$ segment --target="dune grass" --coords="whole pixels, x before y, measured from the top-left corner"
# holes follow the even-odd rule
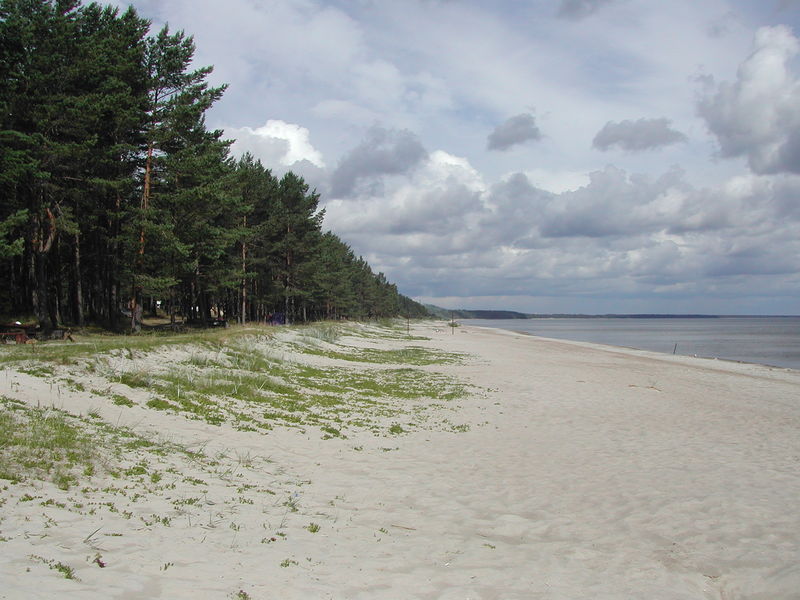
[[[233,326],[225,329],[209,329],[180,333],[168,331],[155,331],[133,335],[123,335],[107,333],[95,333],[87,335],[74,335],[76,342],[51,342],[40,344],[10,345],[4,347],[0,353],[0,364],[31,361],[61,365],[75,365],[80,359],[97,355],[118,353],[129,358],[148,353],[164,347],[190,345],[194,344],[214,348],[220,348],[235,340],[249,336],[268,338],[272,333],[270,329],[259,326]]]
[[[0,478],[17,482],[30,477],[50,480],[63,490],[79,482],[82,477],[93,473],[95,466],[95,452],[94,441],[68,419],[64,412],[50,408],[31,408],[23,403],[1,396],[0,429]]]
[[[163,333],[134,336],[92,336],[76,344],[43,344],[33,349],[22,348],[0,353],[0,360],[22,362],[20,370],[32,375],[58,379],[70,390],[76,387],[73,373],[76,367],[105,379],[106,384],[92,386],[91,392],[123,408],[139,407],[176,413],[215,425],[228,423],[239,429],[266,432],[277,426],[317,428],[324,437],[346,437],[346,431],[362,429],[385,435],[387,420],[405,422],[404,431],[436,426],[427,413],[469,393],[470,389],[453,377],[418,367],[462,362],[463,355],[436,351],[417,345],[402,345],[404,334],[397,323],[381,326],[346,323],[322,323],[289,328],[249,326],[181,334]],[[348,335],[391,338],[394,348],[364,348],[347,344]],[[158,361],[147,361],[147,356],[168,346],[181,348],[183,358],[177,362],[160,352]],[[353,365],[330,367],[302,361],[302,355],[342,360]]]

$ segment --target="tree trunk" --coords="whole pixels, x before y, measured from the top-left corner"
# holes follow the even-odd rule
[[[131,313],[131,331],[136,332],[140,331],[140,318],[143,309],[141,295],[142,291],[140,287],[136,285],[136,276],[142,269],[143,261],[145,250],[145,232],[144,221],[146,212],[149,206],[151,175],[154,149],[152,141],[148,146],[147,157],[145,167],[143,190],[142,199],[140,205],[142,222],[140,226],[139,248],[133,275],[131,298],[129,305]]]
[[[83,294],[80,261],[80,234],[77,230],[74,237],[74,286],[74,297],[75,307],[74,316],[78,327],[83,328],[84,324]]]
[[[34,311],[41,327],[47,332],[52,331],[54,324],[51,313],[46,263],[46,258],[56,237],[56,230],[55,217],[49,207],[46,211],[48,220],[46,227],[42,222],[40,215],[36,214],[33,218],[32,255],[31,259],[32,263],[29,273],[32,278],[31,286]]]
[[[246,323],[247,313],[247,286],[246,269],[247,265],[246,261],[247,257],[247,243],[243,239],[242,244],[242,249],[241,253],[242,265],[241,296],[241,309],[239,321],[242,325]],[[247,218],[245,214],[243,217],[243,229],[246,230],[247,224]]]

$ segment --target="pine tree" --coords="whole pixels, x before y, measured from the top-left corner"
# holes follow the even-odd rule
[[[132,210],[136,228],[127,231],[128,272],[131,283],[131,328],[137,329],[136,317],[141,311],[143,296],[163,296],[177,284],[180,272],[194,266],[195,278],[199,280],[198,256],[187,247],[186,234],[182,240],[174,228],[187,226],[179,220],[186,217],[187,209],[176,206],[187,201],[192,189],[206,186],[203,173],[191,171],[191,164],[208,166],[208,156],[214,156],[221,162],[226,158],[227,146],[220,142],[221,132],[207,132],[203,115],[224,92],[225,86],[209,88],[207,82],[212,66],[189,71],[195,48],[193,38],[179,31],[173,35],[165,25],[155,37],[148,39],[144,58],[148,77],[148,118],[145,130],[144,163],[139,207]],[[208,153],[202,158],[193,157],[198,153]],[[163,258],[170,258],[170,263],[164,263]],[[155,247],[148,251],[148,244]]]
[[[278,183],[276,210],[274,217],[267,225],[265,233],[272,246],[273,252],[273,267],[276,278],[282,286],[283,309],[288,319],[295,320],[299,315],[304,321],[308,316],[303,314],[301,302],[308,297],[311,286],[311,272],[309,262],[317,250],[324,211],[318,211],[319,196],[316,191],[309,193],[309,187],[301,177],[289,171]]]

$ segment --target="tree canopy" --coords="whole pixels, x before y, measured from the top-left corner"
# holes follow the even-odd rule
[[[70,0],[0,0],[0,276],[6,284],[0,290],[0,315],[34,315],[44,329],[91,322],[117,329],[137,326],[137,314],[160,311],[204,323],[215,317],[244,321],[265,320],[278,313],[290,320],[427,315],[424,307],[404,296],[332,232],[323,232],[319,196],[300,176],[290,172],[279,178],[249,154],[236,160],[229,154],[230,141],[206,127],[205,112],[224,95],[225,88],[208,86],[212,67],[192,68],[195,46],[192,36],[166,27],[151,35],[149,21],[128,10]]]

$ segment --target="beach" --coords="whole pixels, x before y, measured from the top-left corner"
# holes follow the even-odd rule
[[[181,364],[203,369],[196,354],[174,348],[137,356],[115,355],[107,371],[77,363],[38,374],[29,364],[3,363],[0,391],[8,406],[50,407],[80,418],[101,439],[127,431],[121,453],[108,453],[108,462],[66,487],[44,478],[0,483],[0,598],[221,598],[620,599],[800,599],[800,371],[546,339],[504,331],[421,321],[392,334],[349,335],[317,345],[326,351],[305,353],[295,338],[253,338],[253,353],[266,346],[284,360],[326,372],[349,369],[378,381],[387,373],[459,388],[464,392],[432,400],[389,398],[329,430],[312,425],[262,427],[241,417],[198,420],[178,411],[153,409],[153,392],[126,384],[120,374]],[[443,359],[412,365],[347,360],[347,353],[408,350]],[[99,391],[126,398],[115,403]]]

